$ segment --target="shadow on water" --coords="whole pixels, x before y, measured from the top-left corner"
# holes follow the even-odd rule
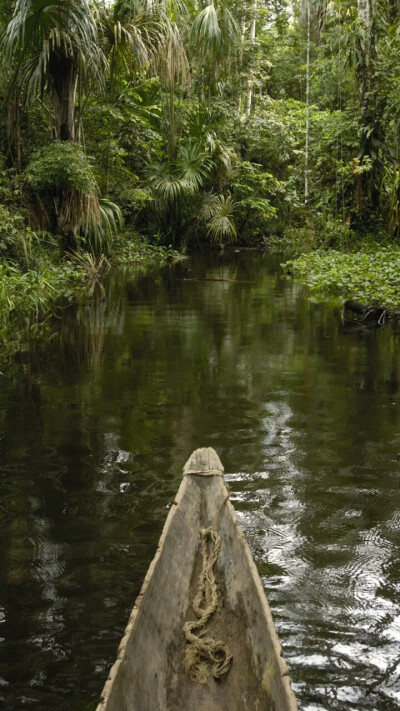
[[[100,294],[65,313],[49,345],[38,344],[18,355],[0,381],[0,700],[5,711],[19,709],[88,711],[94,709],[134,599],[154,551],[171,500],[179,483],[181,467],[197,446],[215,446],[225,465],[232,497],[261,574],[303,711],[345,709],[393,710],[400,701],[400,558],[400,415],[399,410],[400,334],[390,327],[377,330],[344,326],[335,305],[311,303],[300,286],[279,277],[279,256],[241,253],[199,257],[140,276],[122,270],[110,276],[104,300]]]

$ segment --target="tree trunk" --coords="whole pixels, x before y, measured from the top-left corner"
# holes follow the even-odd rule
[[[176,130],[175,109],[175,83],[172,79],[169,85],[169,131],[168,150],[169,160],[172,161],[175,157]]]
[[[310,0],[307,0],[307,48],[306,71],[306,126],[305,149],[305,163],[304,186],[304,202],[306,208],[309,204],[309,149],[310,127],[310,47],[310,33],[311,29],[310,6]]]
[[[360,22],[364,27],[369,28],[370,22],[370,11],[369,0],[357,0],[357,8],[358,18]]]
[[[357,0],[358,18],[364,35],[358,39],[356,57],[356,71],[359,88],[360,116],[360,154],[361,164],[367,157],[371,162],[370,170],[360,172],[357,176],[357,190],[359,209],[361,221],[365,214],[369,219],[379,212],[380,196],[380,185],[382,177],[382,163],[380,153],[384,139],[382,122],[380,118],[383,114],[383,108],[379,103],[377,81],[375,75],[377,59],[377,35],[375,19],[371,11],[370,0]]]
[[[75,136],[75,104],[76,82],[76,67],[74,57],[66,57],[62,52],[54,52],[50,58],[49,63],[49,71],[51,78],[51,100],[54,120],[53,129],[53,139],[63,141],[74,140]]]
[[[250,63],[251,61],[251,68],[247,79],[245,101],[245,115],[249,116],[251,112],[252,104],[254,81],[254,70],[253,65],[255,60],[254,56],[255,50],[256,26],[257,12],[257,0],[252,0],[251,11],[251,15],[250,32],[249,36],[250,44],[249,48],[251,56]]]
[[[15,96],[11,96],[6,105],[6,143],[7,164],[21,170],[23,145],[20,128],[21,114],[19,99]]]

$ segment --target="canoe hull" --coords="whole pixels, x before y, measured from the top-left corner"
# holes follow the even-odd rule
[[[197,450],[197,457],[190,459],[177,496],[170,510],[155,557],[151,564],[119,648],[118,658],[106,683],[97,711],[255,711],[295,711],[297,707],[263,588],[243,533],[239,525],[222,476],[222,466],[213,449]],[[226,643],[233,655],[232,666],[226,677],[217,682],[211,675],[206,685],[191,681],[182,668],[185,643],[183,626],[186,621],[195,619],[191,605],[196,590],[201,567],[200,530],[213,526],[221,536],[221,547],[216,566],[219,606],[207,628],[207,634]]]

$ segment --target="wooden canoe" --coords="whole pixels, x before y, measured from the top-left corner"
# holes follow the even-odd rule
[[[105,684],[97,711],[296,711],[297,705],[262,584],[243,533],[240,527],[223,478],[223,467],[217,454],[211,447],[195,450],[184,468],[184,474],[177,496],[170,509],[155,556],[150,566],[119,647],[117,659]],[[215,565],[215,577],[218,589],[218,608],[209,622],[206,633],[228,645],[232,658],[230,669],[222,679],[216,679],[210,674],[206,683],[195,682],[185,673],[183,661],[187,644],[183,630],[185,623],[196,618],[192,606],[202,568],[201,529],[212,527],[220,536],[220,549]]]

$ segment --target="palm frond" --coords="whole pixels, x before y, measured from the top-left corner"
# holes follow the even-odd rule
[[[94,253],[86,252],[80,253],[72,251],[71,256],[83,269],[90,280],[98,280],[105,276],[110,269],[110,264],[105,255],[103,254],[97,255]]]
[[[201,61],[211,60],[218,63],[231,52],[238,43],[240,34],[238,26],[232,14],[226,5],[221,2],[218,6],[218,11],[212,0],[196,17],[191,30],[191,38],[194,46],[199,54]]]
[[[70,51],[79,44],[87,45],[97,41],[97,33],[96,16],[90,3],[86,0],[82,0],[78,3],[68,0],[17,0],[13,17],[8,25],[4,39],[4,50],[10,57],[18,53],[28,55],[47,43],[51,49],[63,48],[64,51]]]
[[[161,79],[168,87],[178,81],[184,86],[188,83],[190,74],[189,65],[183,41],[178,26],[174,23],[168,22],[164,47],[159,52],[157,63],[159,70]]]
[[[208,176],[214,164],[212,158],[203,149],[199,143],[190,143],[181,147],[174,165],[180,178],[192,183],[196,189],[200,187]]]
[[[104,55],[99,45],[97,20],[98,16],[95,7],[87,0],[76,2],[72,0],[16,0],[13,18],[9,23],[0,46],[0,51],[3,61],[13,66],[13,76],[10,83],[12,91],[18,83],[28,99],[38,92],[42,94],[54,80],[51,69],[52,60],[62,57],[68,59],[80,67],[81,79],[89,74],[100,83],[104,67]]]
[[[164,10],[166,14],[172,21],[176,21],[177,19],[184,20],[188,17],[189,13],[188,7],[184,0],[159,0],[160,5]]]
[[[98,254],[103,250],[107,252],[109,251],[112,238],[122,229],[123,223],[123,217],[121,209],[116,203],[104,198],[99,198],[91,205],[91,209],[87,212],[84,232],[94,253]]]
[[[222,34],[216,9],[213,2],[212,2],[204,8],[195,19],[191,32],[193,41],[198,47],[204,55],[210,52],[215,56],[219,56],[222,46]]]
[[[237,234],[236,228],[233,217],[236,205],[235,202],[230,194],[226,197],[222,195],[216,195],[209,193],[204,199],[198,216],[207,223],[208,229],[208,235],[217,243],[222,244],[224,240],[231,242],[235,241]]]
[[[110,58],[111,65],[117,67],[121,64],[127,68],[137,65],[145,65],[154,60],[164,45],[168,32],[168,22],[162,9],[154,6],[148,9],[144,8],[137,12],[123,22],[107,12],[103,13],[102,22],[104,49],[105,54]]]
[[[196,184],[178,175],[174,165],[168,164],[161,164],[157,166],[153,166],[153,172],[150,176],[149,181],[150,189],[157,209],[162,211],[171,204],[176,204],[185,197],[194,194],[196,190]]]

